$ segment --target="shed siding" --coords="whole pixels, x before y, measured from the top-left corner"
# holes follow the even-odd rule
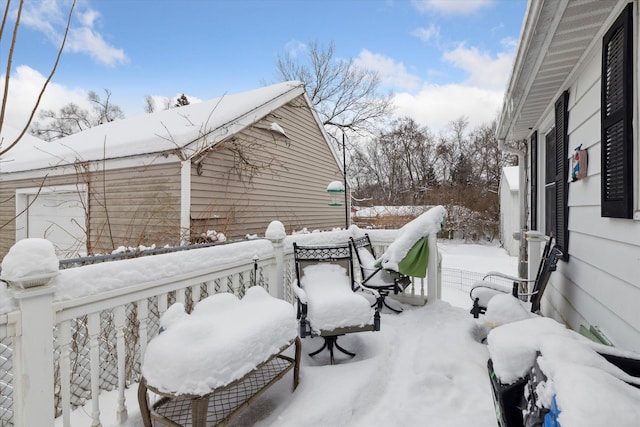
[[[177,244],[179,240],[180,184],[180,165],[176,163],[137,168],[86,172],[81,168],[77,174],[52,177],[45,179],[27,179],[16,181],[3,181],[0,192],[0,224],[8,224],[0,230],[0,259],[15,242],[16,231],[14,218],[16,208],[15,189],[47,186],[86,184],[88,189],[89,201],[87,221],[88,227],[88,250],[89,254],[108,253],[120,246],[125,246]]]
[[[600,47],[599,43],[590,58],[578,72],[568,88],[570,94],[569,109],[569,155],[580,144],[588,150],[588,176],[584,179],[569,184],[569,261],[559,263],[557,272],[553,274],[544,298],[543,313],[565,322],[575,330],[581,325],[597,325],[616,345],[640,352],[640,311],[636,309],[640,297],[640,223],[627,219],[602,218],[600,214],[600,81]]]
[[[235,135],[238,144],[250,145],[252,150],[258,150],[269,165],[260,167],[250,183],[245,172],[242,181],[238,181],[232,153],[228,150],[211,151],[203,161],[199,175],[196,167],[192,166],[192,237],[208,230],[222,232],[229,238],[243,237],[247,234],[263,235],[271,220],[279,220],[284,224],[288,233],[304,228],[311,229],[328,229],[345,226],[345,207],[328,207],[329,198],[326,188],[331,181],[342,180],[341,171],[310,111],[300,98],[272,112],[253,127]],[[288,140],[268,130],[272,122],[278,123],[286,132]]]

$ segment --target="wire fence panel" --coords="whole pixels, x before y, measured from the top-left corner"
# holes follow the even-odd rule
[[[476,282],[482,281],[485,274],[471,271],[448,268],[442,268],[441,271],[442,275],[441,284],[442,286],[454,289],[468,293]],[[499,286],[504,286],[506,291],[510,292],[513,283],[507,279],[499,277],[491,277],[486,280]]]

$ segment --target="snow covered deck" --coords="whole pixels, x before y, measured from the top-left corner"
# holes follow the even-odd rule
[[[174,254],[167,257],[120,261],[104,267],[93,266],[62,271],[54,280],[56,287],[63,278],[71,281],[69,287],[59,286],[60,297],[43,291],[30,294],[36,300],[51,298],[48,304],[34,306],[29,313],[21,314],[17,308],[24,303],[24,298],[15,300],[6,288],[0,290],[0,341],[2,393],[0,419],[4,425],[51,425],[55,416],[55,426],[90,425],[140,427],[141,419],[135,393],[146,343],[159,329],[158,317],[174,302],[182,303],[190,311],[195,302],[215,293],[228,292],[241,296],[253,285],[264,287],[270,294],[291,301],[287,287],[292,278],[291,236],[271,235],[272,241],[260,240],[194,251],[190,255]],[[450,303],[431,298],[425,306],[406,306],[402,314],[383,313],[381,332],[345,336],[345,345],[358,350],[355,358],[330,367],[322,357],[309,358],[304,353],[320,346],[316,339],[305,340],[301,366],[301,385],[293,395],[287,381],[278,382],[243,413],[230,426],[316,427],[320,425],[368,426],[373,425],[422,425],[427,420],[437,420],[440,426],[474,425],[480,427],[495,427],[495,415],[486,365],[490,355],[488,346],[479,342],[484,330],[469,314],[470,302],[467,292],[445,286],[442,296]],[[516,264],[513,258],[498,254],[500,250],[489,246],[480,251],[474,245],[440,244],[444,267],[452,272],[457,268],[514,271]],[[53,317],[55,321],[55,360],[51,364],[41,363],[26,376],[19,373],[18,352],[25,348],[24,334],[52,332],[45,322]],[[38,378],[40,387],[28,391],[43,396],[36,399],[38,410],[28,416],[48,416],[46,423],[26,423],[22,420],[25,402],[17,398],[25,393],[23,380]],[[294,236],[307,244],[323,244],[347,240],[352,230]],[[385,246],[393,239],[393,231],[369,232],[374,245]],[[42,352],[42,341],[28,348],[34,355]],[[460,250],[467,255],[454,265],[450,261]],[[56,382],[46,389],[41,378],[56,378]],[[626,425],[613,413],[610,425]],[[34,321],[21,322],[22,315]]]
[[[294,278],[292,242],[299,241],[308,244],[326,244],[348,242],[353,233],[363,233],[356,227],[347,230],[286,236],[270,226],[265,234],[267,238],[205,248],[90,265],[62,270],[45,285],[23,290],[0,283],[0,380],[3,388],[0,403],[0,421],[7,425],[51,425],[55,417],[62,426],[71,426],[71,414],[75,408],[88,405],[92,425],[104,425],[105,410],[101,399],[91,398],[113,390],[117,395],[115,408],[108,408],[119,424],[126,422],[131,412],[137,410],[137,404],[126,398],[127,391],[139,381],[141,368],[148,341],[160,330],[159,318],[174,302],[182,303],[189,313],[197,301],[218,293],[231,293],[241,297],[253,286],[263,287],[271,296],[290,302],[294,300],[290,285]],[[413,290],[419,298],[430,294],[436,301],[439,284],[438,265],[436,261],[429,280],[418,280]],[[386,246],[393,240],[396,232],[388,230],[379,234],[376,244]],[[2,278],[9,279],[22,273],[13,268],[11,262],[3,263]],[[13,255],[25,261],[38,252],[27,249]],[[37,378],[41,387],[28,387],[31,378]],[[29,408],[30,402],[37,402],[37,410]],[[54,266],[52,259],[42,265]],[[435,235],[432,242],[436,254]]]

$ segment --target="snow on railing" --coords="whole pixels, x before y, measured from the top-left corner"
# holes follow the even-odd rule
[[[100,425],[100,399],[94,398],[104,391],[118,390],[117,417],[121,423],[127,419],[127,405],[138,405],[125,400],[125,389],[139,381],[141,366],[147,343],[159,331],[159,318],[173,302],[182,302],[189,313],[198,301],[213,293],[230,292],[241,297],[249,286],[263,286],[271,295],[293,303],[295,299],[290,286],[295,279],[292,240],[314,245],[346,241],[354,233],[361,233],[356,226],[349,230],[291,236],[284,238],[261,239],[165,255],[158,255],[66,269],[54,279],[53,284],[27,289],[6,289],[1,298],[13,298],[13,304],[0,303],[0,359],[0,426],[52,425],[55,417],[62,417],[63,426],[70,426],[70,411],[91,400],[92,425]],[[371,230],[370,236],[378,254],[393,241],[394,233]],[[424,280],[420,280],[421,288],[411,287],[424,298]],[[431,292],[438,294],[437,275]],[[435,250],[436,238],[429,240]]]

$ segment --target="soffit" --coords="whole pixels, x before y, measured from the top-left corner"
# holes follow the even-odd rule
[[[620,2],[616,0],[550,0],[530,1],[524,23],[515,64],[506,94],[497,132],[498,138],[513,141],[525,139],[540,123],[545,112],[564,87],[564,84],[592,46],[599,41],[604,24]]]

